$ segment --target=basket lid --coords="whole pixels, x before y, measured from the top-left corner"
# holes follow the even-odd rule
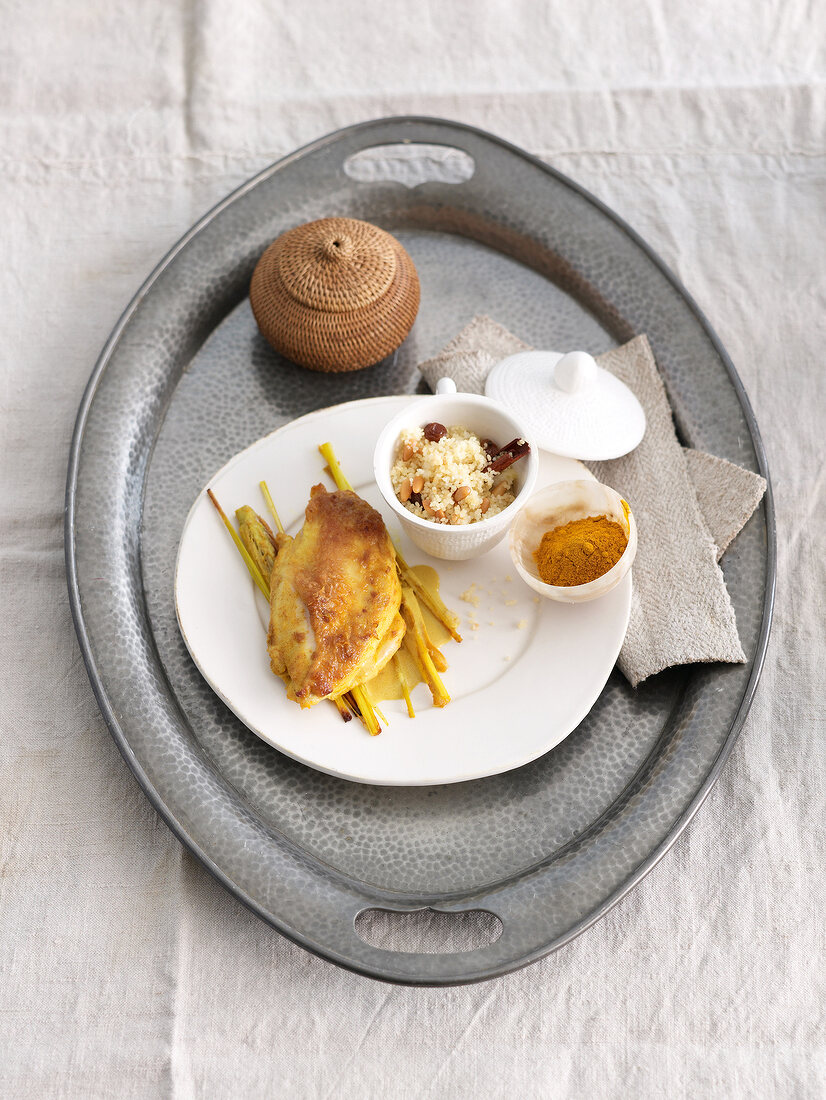
[[[310,308],[329,312],[340,313],[363,308],[386,294],[394,278],[398,262],[393,238],[388,233],[369,223],[347,218],[328,218],[298,226],[284,234],[280,240],[277,263],[278,273],[286,291],[294,298]]]

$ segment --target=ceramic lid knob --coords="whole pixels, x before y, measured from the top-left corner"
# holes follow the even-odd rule
[[[449,377],[443,377],[438,380],[435,392],[438,395],[453,394],[457,393],[457,387],[455,381]]]
[[[558,361],[554,370],[554,381],[557,387],[567,393],[572,393],[583,390],[593,385],[597,379],[597,365],[595,359],[588,353],[581,351],[575,351],[563,355]]]

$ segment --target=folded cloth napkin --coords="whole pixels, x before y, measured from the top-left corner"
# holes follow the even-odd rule
[[[646,336],[640,336],[597,358],[597,362],[627,384],[641,401],[648,423],[643,441],[632,453],[615,460],[585,464],[598,479],[616,489],[630,503],[638,523],[638,549],[633,570],[634,586],[629,626],[617,665],[633,686],[665,668],[686,663],[720,661],[736,663],[745,661],[733,610],[718,560],[758,505],[767,487],[764,478],[719,458],[682,447],[676,437],[669,403]],[[460,391],[482,393],[488,372],[499,359],[529,347],[489,317],[479,315],[435,357],[419,367],[433,389],[440,377],[452,377]]]

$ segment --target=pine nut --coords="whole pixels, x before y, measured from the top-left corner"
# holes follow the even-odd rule
[[[415,452],[415,446],[411,443],[406,443],[403,448],[402,455],[402,461],[406,462],[410,460]]]
[[[481,502],[480,510],[483,515],[488,511],[490,504],[490,499],[486,497]]]
[[[422,475],[417,475],[412,482],[412,492],[416,493],[420,493],[424,485],[424,479]]]
[[[399,494],[399,498],[402,503],[408,502],[412,492],[412,487],[410,479],[405,479],[402,484]]]
[[[464,485],[455,490],[452,496],[454,502],[458,503],[465,499],[471,491],[471,486]]]
[[[491,491],[491,496],[497,496],[502,495],[506,492],[508,487],[505,482],[500,482],[494,486]]]

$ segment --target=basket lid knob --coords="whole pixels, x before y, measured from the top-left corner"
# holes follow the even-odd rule
[[[329,218],[299,226],[283,235],[278,260],[278,271],[285,288],[292,297],[311,308],[337,313],[363,308],[383,296],[391,286],[397,267],[397,259],[391,236],[374,225],[352,219]]]

